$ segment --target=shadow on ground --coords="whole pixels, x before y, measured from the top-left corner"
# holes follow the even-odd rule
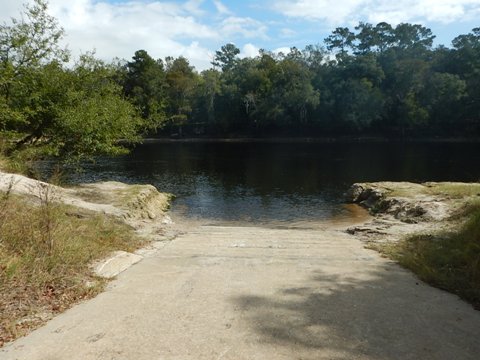
[[[295,349],[300,359],[310,358],[311,354],[318,354],[312,358],[347,359],[478,359],[480,348],[478,338],[480,326],[480,314],[454,296],[424,285],[403,269],[387,264],[387,266],[359,274],[353,273],[337,275],[316,271],[302,283],[277,289],[276,293],[268,297],[257,296],[253,294],[240,296],[233,299],[235,306],[243,313],[248,325],[257,335],[259,341]]]

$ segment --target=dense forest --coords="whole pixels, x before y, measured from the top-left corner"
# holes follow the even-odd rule
[[[273,53],[262,49],[256,58],[241,58],[239,49],[234,44],[227,44],[217,51],[210,69],[198,73],[185,57],[153,59],[146,50],[137,50],[131,60],[118,60],[108,63],[96,59],[94,54],[85,54],[73,60],[68,51],[60,46],[64,33],[56,19],[48,15],[45,0],[36,0],[33,5],[25,7],[25,12],[21,18],[0,26],[0,132],[5,153],[47,154],[73,158],[88,157],[99,153],[116,154],[125,151],[125,144],[137,142],[143,136],[331,136],[350,135],[399,137],[458,136],[480,136],[480,27],[454,39],[451,47],[433,46],[434,34],[425,26],[403,23],[398,25],[361,23],[353,29],[337,28],[320,44],[307,46],[303,51],[293,47],[288,53]]]
[[[347,28],[337,28],[324,40],[323,45],[309,45],[303,51],[293,47],[288,54],[276,54],[262,50],[256,58],[238,58],[240,50],[232,44],[225,45],[216,53],[212,68],[197,74],[185,58],[154,60],[143,50],[137,51],[133,59],[124,66],[121,78],[126,95],[142,108],[145,116],[150,116],[153,104],[155,111],[162,109],[167,120],[167,129],[180,135],[182,127],[188,130],[189,135],[199,134],[222,135],[306,135],[327,136],[350,135],[413,136],[476,136],[480,134],[480,28],[454,38],[451,49],[441,45],[433,49],[434,34],[423,26],[403,23],[393,27],[386,23],[373,24],[361,23],[352,31]]]

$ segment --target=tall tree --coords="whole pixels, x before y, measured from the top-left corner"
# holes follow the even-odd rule
[[[221,79],[220,72],[213,69],[202,71],[201,76],[199,83],[197,97],[199,104],[200,110],[203,115],[204,120],[211,126],[215,124],[216,118],[216,104],[217,98],[221,93]]]
[[[354,33],[350,31],[348,27],[338,27],[333,31],[331,35],[324,39],[327,49],[335,52],[338,60],[342,60],[348,55],[348,51],[354,47],[354,42],[356,38]]]
[[[229,43],[223,46],[222,46],[220,50],[216,51],[216,54],[212,63],[213,66],[222,68],[220,69],[225,72],[231,70],[235,65],[237,59],[237,55],[241,52],[233,43]]]
[[[431,48],[435,37],[430,29],[418,24],[401,23],[395,27],[394,34],[394,45],[401,49],[406,50],[408,49],[416,51],[427,50]]]
[[[189,63],[187,59],[183,57],[176,58],[176,59],[169,57],[166,60],[166,79],[168,86],[167,90],[169,99],[168,110],[168,116],[171,123],[178,127],[180,137],[182,134],[182,128],[186,123],[192,111],[192,97],[194,93],[194,90],[197,85],[198,78],[193,68]]]
[[[167,99],[166,89],[167,85],[163,63],[160,59],[155,61],[145,50],[137,50],[131,61],[126,64],[126,72],[124,80],[124,90],[126,95],[131,98],[134,104],[140,108],[143,117],[151,128],[155,129],[161,125],[166,119],[165,110]]]
[[[474,28],[470,33],[456,37],[453,41],[454,50],[451,55],[452,71],[466,82],[468,96],[464,98],[464,119],[465,127],[471,132],[480,133],[480,42],[480,28]]]
[[[381,22],[376,25],[374,29],[376,40],[376,45],[381,53],[390,47],[391,47],[395,40],[395,35],[393,27],[389,24],[385,22]]]
[[[458,133],[459,125],[464,122],[465,113],[464,100],[467,95],[467,87],[466,82],[454,74],[434,72],[432,71],[427,76],[423,90],[419,95],[420,100],[424,105],[428,111],[429,115],[429,122],[430,130],[445,135],[450,135]]]

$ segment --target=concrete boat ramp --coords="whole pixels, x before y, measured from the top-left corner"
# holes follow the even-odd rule
[[[358,359],[478,359],[480,355],[480,313],[453,295],[423,284],[415,276],[373,251],[365,249],[360,241],[338,229],[289,229],[229,226],[195,226],[158,249],[117,277],[104,293],[63,313],[29,335],[0,349],[0,359],[56,360],[65,359],[129,359]]]

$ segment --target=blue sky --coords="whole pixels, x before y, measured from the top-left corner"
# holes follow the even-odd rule
[[[272,51],[286,50],[293,45],[301,49],[310,44],[319,44],[334,29],[339,26],[353,27],[360,21],[374,23],[385,21],[394,25],[403,22],[420,23],[432,29],[437,38],[436,44],[450,45],[451,40],[457,35],[469,32],[472,28],[480,26],[480,0],[269,0],[265,1],[203,0],[172,0],[168,1],[146,0],[50,0],[50,13],[56,17],[67,32],[66,42],[74,55],[95,49],[98,56],[106,60],[116,57],[129,59],[137,49],[146,49],[155,59],[167,56],[186,56],[199,71],[208,68],[214,52],[226,43],[231,42],[241,49],[243,56],[255,56],[260,48]],[[0,0],[0,21],[8,21],[9,17],[17,17],[25,0]]]

